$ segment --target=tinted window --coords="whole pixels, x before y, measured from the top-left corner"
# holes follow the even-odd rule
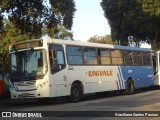
[[[133,52],[129,51],[123,50],[123,54],[124,64],[127,65],[132,65],[133,64],[132,53]]]
[[[142,65],[142,59],[141,52],[139,51],[133,51],[133,59],[134,65]]]
[[[98,64],[96,53],[96,48],[84,48],[83,50],[84,60],[84,64]]]
[[[100,63],[103,64],[111,64],[110,55],[110,50],[106,49],[100,49],[100,54],[99,52],[100,56]]]
[[[82,48],[78,46],[67,46],[66,51],[67,49],[67,58],[68,64],[74,64],[77,65],[75,64],[80,65],[83,63],[82,60],[82,54],[81,56],[82,49],[81,51]]]
[[[122,65],[123,63],[123,58],[121,52],[121,50],[111,50],[111,52],[112,64],[117,65]]]
[[[144,52],[142,53],[143,63],[145,65],[151,65],[150,54],[150,52]]]

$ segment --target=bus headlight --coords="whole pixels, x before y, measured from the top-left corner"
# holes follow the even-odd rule
[[[41,83],[40,85],[41,89],[43,86]]]
[[[44,87],[47,83],[48,82],[43,82],[39,84],[40,89],[41,88]]]
[[[9,89],[13,91],[15,91],[14,87],[11,85],[9,85]]]
[[[46,85],[45,81],[44,83],[43,81],[43,85]]]

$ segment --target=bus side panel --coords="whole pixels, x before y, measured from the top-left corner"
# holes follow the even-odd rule
[[[122,79],[118,78],[119,73],[118,68],[117,66],[112,66],[114,67],[108,66],[93,66],[69,66],[72,67],[72,70],[68,70],[67,79],[72,83],[77,80],[81,81],[83,83],[84,89],[84,93],[90,93],[97,92],[108,91],[121,89],[123,89],[119,86],[123,84],[123,88],[124,90],[124,83],[122,83]]]
[[[73,69],[69,69],[67,75],[67,79],[71,85],[74,81],[81,81],[83,84],[84,89],[84,93],[90,93],[90,91],[95,92],[97,91],[97,81],[95,81],[88,76],[88,70],[92,68],[88,66],[70,66],[68,67]]]
[[[153,70],[152,66],[121,66],[120,68],[122,71],[123,76],[125,81],[129,79],[129,78],[133,78],[135,84],[135,88],[139,88],[146,87],[150,86],[154,84],[153,75]]]

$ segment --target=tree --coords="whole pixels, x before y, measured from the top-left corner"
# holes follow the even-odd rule
[[[25,35],[21,35],[20,33],[21,33],[20,29],[17,29],[12,22],[9,21],[5,19],[3,22],[3,24],[5,24],[4,28],[3,26],[3,33],[0,34],[0,41],[1,39],[0,46],[0,70],[7,70],[9,66],[8,65],[8,59],[9,45],[14,42],[17,41],[25,40],[29,39],[29,36]]]
[[[42,27],[44,26],[51,31],[52,31],[52,34],[57,33],[58,31],[57,27],[63,23],[63,26],[67,29],[71,29],[72,24],[73,22],[73,18],[75,10],[75,4],[73,0],[49,0],[50,3],[46,3],[48,2],[45,0],[2,0],[0,7],[2,12],[1,11],[1,15],[4,14],[8,17],[9,20],[13,22],[13,23],[16,27],[17,28],[21,30],[21,34],[29,34],[30,36],[30,38],[38,38],[42,36]]]
[[[76,9],[75,8],[75,4],[74,0],[23,0],[1,0],[0,3],[0,57],[1,55],[0,62],[0,66],[4,66],[4,65],[8,59],[6,58],[8,51],[8,46],[16,41],[20,41],[28,39],[36,38],[40,38],[41,36],[45,34],[49,36],[56,36],[61,30],[61,26],[63,26],[64,30],[68,31],[68,35],[72,26],[74,13]]]
[[[153,19],[153,16],[144,10],[146,9],[143,8],[144,2],[146,0],[115,0],[117,1],[109,0],[102,0],[101,4],[102,8],[104,11],[105,16],[108,20],[111,27],[111,32],[113,40],[115,40],[113,39],[119,40],[122,45],[129,45],[130,41],[135,42],[137,46],[139,46],[141,42],[146,42],[152,45],[152,49],[156,49],[156,47],[154,43],[154,40],[156,31],[157,31],[159,35],[159,31],[160,25],[159,26],[160,19],[159,21],[160,16],[156,14],[154,14],[158,20]],[[151,0],[149,1],[153,1],[153,3],[157,2],[157,5],[160,1],[158,0]],[[156,8],[155,7],[153,4],[152,9]],[[156,37],[158,44],[158,37]]]
[[[73,40],[73,34],[70,30],[66,29],[63,25],[60,25],[56,28],[58,32],[53,33],[53,31],[49,29],[45,26],[42,28],[43,36],[47,36],[46,35],[52,38],[58,39],[69,40]]]
[[[54,35],[53,37],[57,39],[69,40],[73,40],[73,33],[65,28],[64,26],[60,26],[59,28],[59,32]]]
[[[87,41],[90,42],[96,43],[109,44],[118,44],[118,42],[117,41],[113,41],[111,37],[111,35],[100,36],[94,35],[96,36],[90,37],[91,38]]]
[[[150,34],[151,38],[151,44],[153,49],[156,50],[154,49],[159,49],[160,47],[159,48],[160,42],[160,0],[141,0],[137,1],[139,2],[144,12],[149,14],[150,16],[150,21],[151,21],[149,26],[151,27],[148,30]]]
[[[43,34],[47,35],[54,38],[65,39],[69,37],[69,39],[73,39],[73,35],[70,31],[73,23],[73,19],[74,13],[76,9],[75,8],[75,4],[73,0],[49,0],[51,5],[51,7],[50,8],[52,12],[53,10],[56,17],[57,21],[58,19],[58,23],[55,28],[54,26],[53,29],[50,24],[49,26],[45,25],[43,27]],[[54,21],[50,22],[53,23],[54,23]]]

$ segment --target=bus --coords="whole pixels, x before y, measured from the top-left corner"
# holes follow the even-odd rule
[[[153,65],[155,78],[154,85],[156,86],[160,86],[160,50],[156,51],[154,51],[153,54]]]
[[[108,91],[124,91],[125,94],[133,94],[135,89],[152,86],[154,83],[153,68],[152,61],[151,50],[146,48],[140,48],[124,46],[103,44],[72,41],[52,39],[34,39],[20,42],[10,45],[9,52],[10,60],[10,76],[9,85],[11,97],[12,99],[33,98],[41,99],[44,98],[52,98],[64,96],[70,96],[72,101],[76,102],[81,100],[85,94],[92,93],[96,93]]]

